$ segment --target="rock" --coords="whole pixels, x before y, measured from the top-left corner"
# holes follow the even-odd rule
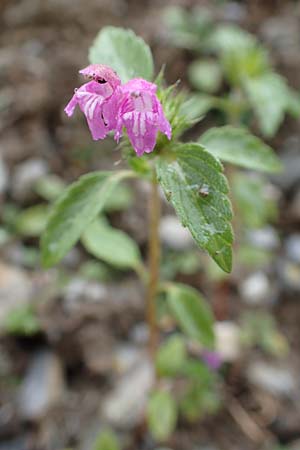
[[[237,360],[240,356],[241,351],[240,336],[240,328],[234,322],[228,321],[224,321],[215,323],[216,346],[216,350],[223,362],[232,362]]]
[[[141,422],[146,407],[148,394],[154,382],[154,374],[153,367],[147,359],[140,359],[139,363],[128,373],[125,374],[119,381],[112,392],[108,396],[103,404],[102,413],[105,419],[114,426],[122,428],[132,428]]]
[[[284,167],[282,171],[278,174],[271,177],[274,183],[284,190],[288,191],[296,185],[300,180],[300,153],[299,155],[300,140],[298,136],[292,136],[286,140],[284,147],[284,152],[282,158],[282,163]]]
[[[278,273],[281,280],[283,284],[286,288],[291,290],[293,291],[300,292],[300,265],[294,263],[290,261],[284,260],[283,261],[282,259],[278,261]]]
[[[275,53],[287,64],[297,65],[300,61],[299,56],[300,47],[299,42],[299,33],[300,33],[298,17],[292,14],[282,14],[276,17],[271,17],[263,22],[261,30],[262,35],[267,44],[274,49]]]
[[[23,419],[31,421],[38,421],[47,415],[51,408],[58,404],[62,399],[64,391],[64,382],[63,369],[60,361],[54,353],[48,350],[41,350],[35,354],[27,370],[26,374],[19,391],[18,399],[19,413]]]
[[[12,181],[13,195],[15,199],[21,201],[26,200],[32,196],[32,189],[37,180],[43,176],[48,172],[48,166],[44,160],[38,159],[30,159],[22,163],[17,166],[14,172]]]
[[[116,372],[122,375],[127,373],[137,365],[143,355],[139,349],[132,345],[127,344],[123,344],[116,348],[113,357],[113,364]]]
[[[163,244],[172,249],[177,250],[184,250],[192,247],[193,243],[193,240],[190,233],[187,228],[183,227],[183,226],[177,217],[172,215],[167,215],[162,218],[160,223],[159,230],[160,237]]]
[[[277,232],[274,228],[270,226],[266,226],[266,227],[259,229],[252,230],[248,231],[247,236],[250,244],[260,249],[264,249],[270,251],[278,249],[280,244],[280,240]]]
[[[271,284],[267,276],[262,272],[254,272],[240,284],[239,289],[240,294],[243,300],[247,303],[251,305],[257,305],[272,301],[272,291]]]
[[[273,365],[261,361],[257,361],[252,363],[249,367],[247,371],[247,375],[249,382],[256,386],[265,390],[274,395],[278,395],[289,396],[297,389],[297,384],[294,377],[291,372],[291,371],[286,368],[281,367]]]
[[[289,208],[289,212],[294,219],[299,220],[300,220],[300,189],[298,189],[294,195],[290,206]]]
[[[76,310],[81,308],[84,302],[93,303],[100,303],[106,301],[108,296],[108,288],[103,284],[98,283],[94,281],[90,281],[82,278],[76,277],[71,280],[65,287],[64,292],[65,306],[67,310],[72,311]]]
[[[247,11],[245,6],[235,1],[230,1],[227,3],[225,3],[222,9],[222,19],[226,21],[230,21],[239,23],[245,19],[247,15]]]
[[[4,193],[6,190],[8,186],[8,172],[3,160],[2,159],[0,156],[0,195]]]
[[[117,284],[109,283],[104,284],[78,277],[75,277],[67,284],[64,290],[64,308],[71,313],[77,313],[83,315],[91,315],[91,313],[101,319],[107,319],[113,314],[117,314],[122,318],[121,322],[132,316],[131,323],[135,319],[134,312],[140,312],[144,309],[143,296],[140,284],[134,279],[128,279]]]
[[[286,256],[289,260],[294,262],[300,264],[300,234],[293,234],[288,237],[285,241],[284,246],[285,248]]]
[[[130,332],[130,338],[135,344],[140,346],[144,346],[147,344],[149,336],[149,329],[147,324],[145,323],[140,323],[132,327],[132,328]]]
[[[299,450],[300,448],[300,439],[295,441],[294,440],[291,444],[290,442],[289,445],[288,449],[291,450]]]
[[[18,437],[14,439],[12,439],[8,441],[4,440],[4,442],[1,438],[0,449],[1,450],[29,450],[29,441],[27,437],[25,436],[21,436],[23,437]]]
[[[33,291],[33,286],[31,280],[25,271],[11,266],[2,264],[0,262],[0,326],[1,326],[10,312],[19,307],[29,304],[31,300]]]

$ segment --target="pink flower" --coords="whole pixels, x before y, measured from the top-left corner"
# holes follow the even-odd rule
[[[83,69],[79,72],[92,80],[76,89],[72,98],[64,110],[68,116],[72,116],[77,105],[85,115],[93,138],[95,140],[101,139],[105,138],[108,132],[115,128],[116,124],[117,109],[117,102],[113,95],[116,89],[121,83],[120,79],[114,71],[109,66],[93,64]]]
[[[163,112],[162,106],[156,95],[156,85],[145,80],[141,79],[133,79],[123,85],[118,87],[115,94],[118,100],[118,113],[115,138],[118,142],[122,134],[123,125],[127,130],[128,136],[133,147],[138,156],[142,156],[144,152],[148,153],[152,152],[155,146],[158,131],[162,132],[171,140],[171,127]]]

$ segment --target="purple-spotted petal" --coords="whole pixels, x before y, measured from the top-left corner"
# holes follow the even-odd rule
[[[92,64],[83,69],[78,72],[86,77],[95,81],[100,84],[104,84],[109,83],[114,89],[121,84],[121,80],[113,69],[108,66],[100,64]]]
[[[145,80],[141,79],[133,79],[128,82],[119,88],[119,97],[121,100],[118,109],[118,115],[117,128],[115,136],[117,140],[120,138],[122,127],[123,125],[127,130],[128,136],[135,151],[140,156],[145,153],[149,153],[153,151],[156,143],[157,135],[158,131],[161,131],[168,136],[169,140],[171,137],[171,127],[163,113],[162,107],[156,95],[156,85]]]
[[[108,84],[99,84],[95,81],[92,81],[85,84],[76,90],[71,100],[64,110],[68,116],[72,115],[77,104],[86,117],[90,131],[94,140],[102,139],[106,137],[107,133],[114,127],[114,123],[111,122],[113,117],[115,121],[116,113],[114,104],[110,107],[108,106],[108,102],[114,92],[112,87]]]

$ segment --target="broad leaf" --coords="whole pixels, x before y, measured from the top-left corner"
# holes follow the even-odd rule
[[[167,439],[171,435],[175,428],[177,419],[177,406],[171,394],[165,391],[161,391],[157,390],[152,394],[148,403],[147,413],[149,429],[154,438],[159,441],[163,441]]]
[[[189,79],[191,83],[195,88],[208,93],[214,93],[219,89],[222,82],[222,74],[221,69],[218,63],[213,60],[207,60],[199,59],[201,60],[196,60],[189,66],[188,71]]]
[[[233,25],[220,25],[215,31],[211,37],[210,44],[211,48],[217,52],[225,53],[229,52],[242,50],[246,51],[256,45],[257,41],[255,37],[251,34],[237,26]]]
[[[232,188],[238,213],[240,218],[247,227],[254,228],[262,227],[272,220],[276,219],[277,213],[277,208],[275,199],[268,193],[268,189],[265,180],[257,175],[253,176],[241,173],[236,173],[232,180]]]
[[[86,249],[94,256],[118,268],[124,269],[131,268],[137,268],[141,263],[141,259],[138,246],[127,234],[110,226],[104,219],[95,219],[88,227],[82,236],[82,242]]]
[[[154,70],[152,54],[150,49],[143,39],[137,36],[132,30],[109,26],[102,29],[97,36],[90,50],[89,59],[92,64],[106,64],[113,68],[124,83],[131,79],[137,77],[141,77],[150,80],[152,79]]]
[[[60,261],[77,241],[85,229],[95,218],[99,214],[116,185],[124,178],[132,176],[132,172],[127,171],[123,171],[115,173],[111,172],[104,172],[98,171],[82,176],[78,181],[70,185],[63,195],[57,200],[53,207],[41,240],[42,260],[44,266],[48,267],[53,265]]]
[[[275,133],[282,122],[283,121],[285,112],[288,108],[290,101],[289,90],[284,79],[275,73],[269,72],[259,77],[245,80],[244,85],[247,94],[257,117],[261,131],[267,137],[272,137]]]
[[[230,221],[232,217],[231,205],[227,196],[228,192],[228,187],[226,179],[222,173],[222,165],[199,144],[193,143],[179,144],[174,150],[177,159],[169,162],[161,158],[157,162],[157,171],[158,179],[165,193],[167,199],[170,200],[184,226],[188,227],[193,237],[199,246],[207,251],[222,269],[227,272],[231,272],[232,260],[232,246],[233,236]]]
[[[39,204],[28,208],[24,210],[16,217],[16,221],[15,226],[17,232],[24,236],[33,237],[40,236],[44,229],[46,225],[48,213],[48,206],[44,204]]]
[[[170,284],[167,291],[167,301],[170,308],[180,326],[187,335],[201,343],[205,347],[212,348],[214,344],[213,317],[212,313],[208,304],[198,291],[191,287],[181,284]]]
[[[103,429],[98,435],[96,439],[92,448],[92,450],[121,450],[121,448],[118,437],[117,436],[111,429],[107,428],[108,429]]]
[[[202,135],[199,141],[210,153],[224,161],[247,168],[256,170],[260,170],[268,172],[275,172],[281,170],[281,165],[280,161],[270,147],[257,137],[253,135],[243,128],[228,126],[223,126],[225,127],[212,128]]]
[[[179,335],[173,335],[164,342],[160,346],[156,356],[156,368],[159,375],[164,376],[173,376],[177,374],[185,365],[186,360],[187,356],[185,347],[185,343],[183,337]]]
[[[216,101],[214,97],[206,94],[202,94],[193,94],[181,105],[180,112],[183,115],[189,120],[194,121],[192,120],[198,119],[205,115],[209,110],[216,106]]]

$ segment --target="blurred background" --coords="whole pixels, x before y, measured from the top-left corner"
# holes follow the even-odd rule
[[[218,58],[201,67],[209,52],[204,44],[206,28],[234,24],[253,34],[266,49],[277,72],[285,77],[297,98],[300,86],[300,2],[285,0],[211,1],[199,0],[0,0],[0,343],[0,450],[117,450],[117,444],[103,444],[99,435],[108,426],[120,441],[120,449],[159,449],[145,428],[144,415],[145,400],[153,377],[145,353],[148,331],[145,323],[143,290],[135,274],[129,270],[123,270],[90,256],[82,244],[78,244],[57,268],[42,271],[39,261],[39,237],[43,229],[49,206],[70,182],[90,170],[113,168],[122,157],[112,140],[93,143],[84,118],[79,112],[69,121],[62,110],[81,81],[77,71],[88,64],[88,49],[99,30],[106,25],[129,27],[146,40],[153,50],[157,73],[166,63],[165,77],[169,84],[181,80],[180,87],[203,96],[205,118],[186,137],[196,137],[211,126],[224,125],[224,114],[206,103],[209,95],[222,96],[231,91],[230,83],[223,79]],[[210,302],[216,317],[217,354],[222,362],[213,406],[201,405],[195,420],[180,420],[176,430],[165,446],[174,450],[300,450],[300,159],[300,123],[296,117],[285,117],[283,111],[278,123],[266,138],[284,163],[284,171],[279,175],[261,178],[252,175],[246,182],[240,173],[234,184],[237,195],[235,206],[240,230],[233,274],[224,277],[194,245],[187,231],[181,226],[168,205],[164,203],[160,232],[163,249],[161,277],[182,281],[199,289]],[[132,236],[146,255],[147,224],[145,210],[147,186],[138,182],[123,188],[106,213],[111,224]],[[162,335],[173,333],[175,325],[162,306],[160,313]],[[254,122],[253,131],[259,136],[263,130]]]

